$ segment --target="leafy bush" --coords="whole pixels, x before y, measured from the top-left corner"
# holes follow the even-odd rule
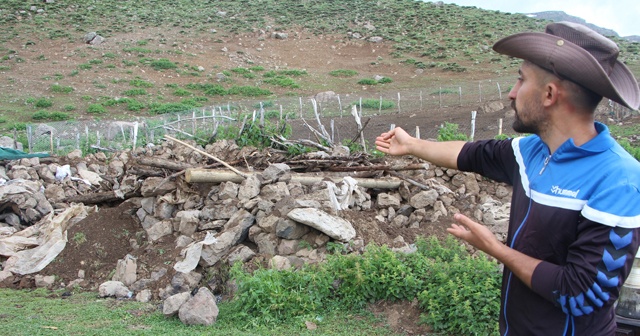
[[[62,86],[58,84],[55,84],[50,87],[50,88],[52,92],[59,93],[70,93],[74,91],[74,88],[69,86]]]
[[[384,77],[379,80],[378,79],[378,83],[382,84],[391,83],[394,81],[390,78],[388,77]]]
[[[395,106],[396,106],[394,101],[386,100],[383,99],[382,101],[374,99],[363,99],[362,102],[362,108],[375,109],[383,109],[383,110],[395,108]],[[351,104],[356,106],[360,106],[360,102],[358,101]]]
[[[229,70],[232,72],[238,74],[246,74],[250,73],[250,70],[245,68],[239,67],[237,67]]]
[[[150,63],[151,67],[156,70],[173,69],[177,68],[177,65],[173,62],[167,59],[163,58],[160,59],[156,60],[155,60]]]
[[[253,86],[232,86],[227,92],[228,94],[233,95],[240,95],[248,97],[268,95],[272,95],[272,92],[268,90]]]
[[[640,161],[640,147],[634,146],[632,145],[628,139],[624,138],[618,140],[618,143],[637,160]]]
[[[87,109],[87,113],[94,114],[102,114],[106,113],[106,110],[104,106],[100,104],[90,104]]]
[[[275,85],[280,87],[299,88],[300,86],[292,79],[287,77],[281,76],[277,76],[275,77],[269,78],[264,80],[265,83]]]
[[[416,241],[417,252],[409,254],[395,252],[386,246],[368,245],[363,255],[347,254],[334,254],[327,256],[327,263],[304,266],[300,269],[278,271],[271,269],[258,269],[252,275],[242,270],[242,263],[235,263],[229,273],[236,282],[239,288],[232,304],[233,315],[263,324],[278,324],[296,317],[319,314],[330,309],[360,309],[368,302],[418,299],[419,306],[427,312],[421,318],[436,330],[455,335],[470,334],[487,335],[497,332],[501,275],[497,263],[490,261],[482,254],[478,257],[470,256],[463,245],[450,235],[443,243],[434,237],[427,240],[420,238]],[[341,250],[336,246],[342,244],[333,243],[334,250]]]
[[[371,78],[365,78],[358,81],[357,84],[364,85],[374,85],[378,84],[378,83],[375,79]]]
[[[47,120],[49,117],[49,112],[47,111],[41,110],[36,112],[32,115],[32,119],[37,120]]]
[[[141,88],[136,88],[138,89],[133,89],[127,90],[122,93],[125,96],[137,96],[146,95],[148,94],[146,90]]]
[[[174,89],[173,95],[178,96],[188,96],[192,95],[192,93],[185,89],[179,88],[175,90]]]
[[[300,76],[307,75],[307,71],[305,70],[289,69],[291,70],[282,70],[278,71],[278,74],[288,76]]]
[[[354,70],[342,69],[338,69],[330,72],[329,73],[330,76],[339,77],[352,77],[357,75],[359,73],[358,72]]]
[[[469,140],[466,134],[458,132],[458,124],[446,122],[438,131],[437,141],[453,141],[451,140],[467,141]]]
[[[47,108],[52,106],[53,104],[53,102],[49,99],[43,97],[38,99],[34,102],[34,106],[38,108]]]
[[[154,86],[154,84],[139,78],[137,78],[130,81],[129,82],[130,85],[134,87],[145,87],[150,88]]]
[[[189,105],[186,105],[182,103],[168,103],[164,104],[152,104],[150,107],[150,113],[158,115],[161,114],[180,112],[191,110],[193,107]]]

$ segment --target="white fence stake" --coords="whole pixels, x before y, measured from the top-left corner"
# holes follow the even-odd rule
[[[135,150],[136,146],[137,139],[138,133],[138,129],[139,125],[137,121],[133,123],[133,135],[132,150]],[[195,132],[194,133],[195,135]]]
[[[502,135],[503,129],[503,120],[501,117],[498,121],[498,135]]]
[[[477,111],[472,111],[471,113],[472,117],[471,124],[471,133],[470,140],[472,141],[474,140],[475,132],[475,123],[476,119]]]
[[[502,100],[502,95],[500,85],[499,83],[495,83],[497,84],[499,96],[500,100]]]
[[[419,126],[416,126],[415,135],[416,138],[419,139],[420,139],[420,130]]]
[[[400,92],[397,93],[398,101],[398,112],[400,115],[401,111],[401,99]]]
[[[460,85],[459,87],[459,103],[461,107],[462,105],[462,89]]]

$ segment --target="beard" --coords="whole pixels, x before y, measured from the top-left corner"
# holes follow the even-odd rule
[[[535,134],[539,135],[541,132],[543,127],[546,123],[546,119],[544,115],[544,110],[537,104],[531,102],[527,103],[525,102],[523,110],[524,113],[528,114],[529,118],[528,120],[524,120],[520,117],[520,113],[516,107],[515,100],[510,103],[515,112],[515,119],[512,125],[513,130],[518,133],[527,134]]]

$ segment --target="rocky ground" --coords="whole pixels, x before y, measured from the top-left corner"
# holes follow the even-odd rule
[[[384,244],[399,249],[408,249],[418,236],[445,236],[453,213],[462,212],[487,223],[501,238],[505,232],[510,194],[510,188],[482,179],[477,175],[434,167],[413,158],[376,158],[361,155],[316,157],[312,154],[288,160],[279,151],[238,148],[233,142],[221,141],[204,148],[205,152],[227,162],[241,162],[237,167],[249,176],[245,179],[236,176],[224,182],[189,183],[187,179],[194,178],[187,167],[216,167],[216,162],[186,146],[167,140],[163,145],[118,153],[110,158],[100,152],[81,158],[73,153],[65,157],[24,159],[7,163],[0,175],[8,182],[2,186],[4,218],[0,243],[4,262],[2,285],[10,288],[61,287],[99,291],[103,295],[131,296],[141,300],[165,300],[173,295],[206,286],[220,300],[230,295],[219,267],[235,261],[257,262],[269,267],[285,268],[323,261],[329,243],[343,243],[349,253],[358,253],[369,243]],[[47,266],[34,272],[25,272],[17,251],[42,246],[56,217],[67,216],[66,246]],[[415,304],[399,304],[379,303],[370,309],[386,316],[401,329],[410,333],[425,327],[403,320],[420,314]],[[184,267],[186,248],[200,245],[203,254],[182,273],[175,270],[177,263]],[[355,173],[331,172],[347,165],[367,168]],[[127,287],[105,288],[102,284],[115,279]],[[343,176],[356,177],[356,185],[344,182]],[[207,235],[216,239],[216,244],[201,243]],[[394,166],[394,177],[382,169]],[[11,239],[21,235],[20,245]],[[362,187],[368,183],[379,183],[374,187]]]

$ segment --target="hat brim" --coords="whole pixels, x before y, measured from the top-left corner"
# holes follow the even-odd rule
[[[545,33],[528,32],[511,35],[500,40],[494,44],[493,49],[499,53],[526,60],[587,88],[597,93],[632,109],[637,109],[640,105],[640,91],[637,81],[629,69],[621,62],[617,60],[609,76],[595,58],[587,51],[579,46],[558,36]]]

